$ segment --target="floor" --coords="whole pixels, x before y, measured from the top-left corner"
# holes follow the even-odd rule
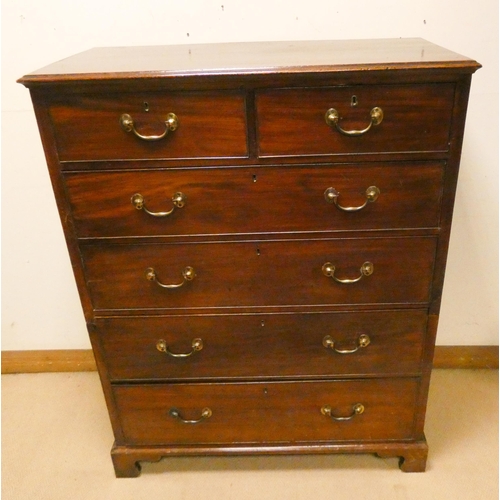
[[[93,372],[2,375],[2,500],[113,500],[198,499],[249,500],[312,499],[411,500],[470,499],[491,500],[499,498],[498,424],[498,370],[434,370],[432,378],[426,425],[426,435],[430,447],[427,471],[422,474],[402,473],[398,468],[396,459],[381,459],[371,455],[293,456],[278,457],[184,458],[168,458],[154,464],[144,464],[141,477],[133,479],[115,479],[109,454],[113,439],[97,374]]]

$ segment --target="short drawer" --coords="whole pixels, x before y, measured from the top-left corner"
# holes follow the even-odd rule
[[[125,236],[176,235],[193,235],[306,231],[326,231],[438,227],[444,165],[438,162],[409,162],[405,163],[387,163],[375,166],[369,164],[322,166],[163,170],[124,172],[66,173],[65,179],[77,235],[83,238]],[[182,202],[175,201],[174,197],[182,195]]]
[[[158,159],[226,157],[241,157],[247,155],[245,100],[243,94],[214,92],[172,93],[160,93],[97,95],[83,95],[51,103],[50,112],[55,132],[60,161],[80,161],[126,159]],[[132,121],[132,125],[123,118],[127,115]],[[169,121],[172,113],[176,116],[174,122]]]
[[[125,443],[139,445],[172,444],[265,443],[350,440],[371,441],[394,439],[402,440],[412,438],[418,379],[380,379],[376,380],[313,382],[280,382],[209,384],[137,385],[118,385],[112,388],[123,432]]]
[[[391,312],[315,313],[308,314],[185,316],[129,318],[101,318],[96,320],[98,341],[104,353],[108,374],[111,380],[148,379],[164,379],[173,380],[194,379],[313,377],[329,376],[410,375],[419,374],[427,319],[426,311],[411,311]]]
[[[259,156],[320,155],[412,152],[449,151],[449,130],[454,99],[454,84],[441,84],[358,86],[315,89],[293,89],[273,90],[258,92],[256,98]],[[325,116],[330,109],[336,111],[339,120],[327,123]]]
[[[152,308],[183,309],[223,307],[385,303],[426,303],[429,298],[436,242],[436,237],[342,239],[240,242],[222,243],[105,245],[98,244],[82,245],[81,249],[85,264],[87,284],[95,309],[147,309]]]

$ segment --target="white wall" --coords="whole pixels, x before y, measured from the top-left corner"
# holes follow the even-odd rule
[[[148,45],[231,41],[421,37],[477,60],[484,66],[473,78],[460,179],[438,339],[440,345],[497,345],[498,275],[497,237],[498,233],[498,0],[377,0],[204,0],[87,0],[81,3],[56,0],[4,0],[2,6],[2,347],[6,350],[85,348],[90,347],[51,189],[28,91],[14,82],[20,76],[60,59],[95,46]]]

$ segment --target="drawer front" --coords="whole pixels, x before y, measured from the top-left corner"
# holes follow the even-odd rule
[[[241,377],[263,378],[280,377],[347,376],[413,374],[419,374],[427,317],[425,311],[399,311],[393,312],[320,313],[305,314],[202,316],[189,316],[98,319],[96,323],[101,346],[104,352],[110,380],[143,379],[214,379]]]
[[[417,85],[358,86],[324,89],[291,89],[263,91],[256,95],[259,150],[260,156],[299,155],[328,155],[358,153],[388,153],[418,151],[449,151],[449,130],[454,98],[454,84],[428,84]],[[325,115],[328,110],[335,109],[338,113],[338,127],[347,132],[365,130],[371,123],[371,109],[379,107],[383,113],[383,120],[361,135],[355,136],[345,135],[334,126],[326,124]]]
[[[96,95],[86,95],[62,102],[54,102],[49,109],[56,134],[59,157],[61,161],[78,161],[126,159],[226,157],[241,157],[247,155],[245,100],[241,93],[173,93]],[[141,139],[131,131],[126,131],[121,124],[121,116],[129,115],[138,134],[146,137],[166,135],[158,140]],[[177,129],[169,131],[165,123],[171,112],[177,117]]]
[[[178,308],[259,306],[384,303],[423,303],[428,302],[436,243],[435,237],[416,237],[412,238],[390,238],[245,242],[223,243],[129,245],[82,245],[87,282],[95,309]],[[365,262],[373,264],[373,273],[369,275],[362,274],[361,269]],[[341,280],[361,279],[354,283],[338,283],[334,278]],[[331,267],[328,263],[337,266],[332,278]],[[175,286],[168,289],[161,285]]]
[[[172,444],[265,443],[350,440],[369,441],[412,438],[413,421],[418,383],[416,379],[383,379],[375,380],[312,382],[201,384],[143,385],[116,385],[113,390],[126,444]],[[353,407],[362,404],[364,411],[354,415]],[[338,418],[353,416],[348,420],[335,420],[332,416]],[[184,423],[181,419],[192,421],[201,420],[197,423]],[[326,406],[330,407],[330,416],[327,409],[321,410]]]
[[[218,234],[379,229],[435,227],[439,225],[439,212],[442,189],[443,164],[436,162],[415,162],[380,165],[292,167],[161,170],[134,172],[108,172],[65,174],[66,184],[78,237]],[[172,198],[179,192],[184,196],[183,207],[176,206]],[[366,193],[374,186],[379,194],[374,198]],[[334,199],[328,197],[327,191],[339,193]],[[358,211],[346,211],[347,208],[364,206]],[[133,195],[140,195],[140,203]]]

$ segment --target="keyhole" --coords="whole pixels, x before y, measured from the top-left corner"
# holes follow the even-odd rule
[[[145,112],[148,112],[149,110],[149,103],[147,102],[145,102],[143,103]]]
[[[358,100],[356,95],[353,95],[351,98],[351,106],[354,107],[358,105]]]
[[[259,256],[261,255],[260,250],[258,247],[256,251],[258,257]]]
[[[252,180],[254,183],[257,182],[257,177],[254,173],[254,175],[252,175]]]
[[[263,319],[261,322],[261,327],[264,327],[265,325],[265,323]]]

